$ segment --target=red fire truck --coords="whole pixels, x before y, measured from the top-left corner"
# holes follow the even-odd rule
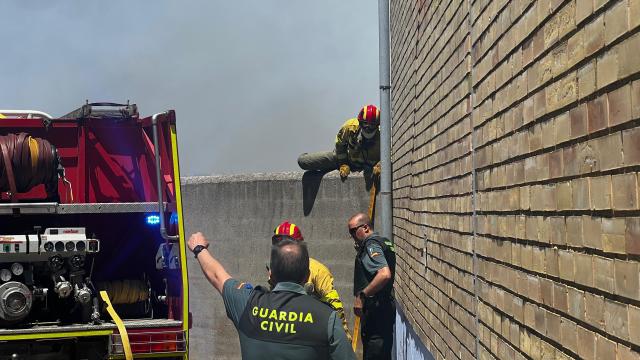
[[[60,118],[53,118],[44,112],[25,110],[0,110],[0,359],[89,359],[138,358],[188,359],[188,288],[175,115],[172,110],[142,118],[134,104],[88,103]]]

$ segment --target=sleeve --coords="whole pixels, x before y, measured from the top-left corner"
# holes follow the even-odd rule
[[[349,139],[357,130],[357,121],[353,124],[353,119],[349,119],[343,124],[336,137],[335,146],[335,150],[337,161],[339,165],[348,163],[348,155],[347,148],[348,150]]]
[[[227,313],[227,317],[233,321],[234,325],[238,326],[238,323],[251,294],[252,290],[244,287],[244,284],[232,278],[224,282],[222,295],[225,307]]]
[[[334,360],[338,359],[343,360],[343,359],[354,360],[356,359],[355,355],[352,349],[351,344],[347,338],[344,330],[336,317],[335,311],[329,318],[328,327],[330,354],[330,359]]]
[[[317,274],[313,280],[315,281],[314,286],[317,292],[320,296],[319,300],[329,305],[336,311],[339,318],[341,319],[343,327],[349,339],[350,335],[344,312],[344,307],[337,291],[334,287],[334,279],[331,273],[327,267],[320,263],[317,263],[318,269]]]
[[[371,241],[366,246],[367,256],[363,258],[363,264],[367,272],[374,273],[380,269],[388,266],[387,262],[384,256],[384,253],[381,246],[375,241]]]

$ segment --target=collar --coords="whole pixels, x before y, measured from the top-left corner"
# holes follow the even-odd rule
[[[290,282],[280,282],[275,285],[275,286],[272,291],[275,292],[280,291],[284,291],[293,292],[301,294],[307,294],[302,285],[296,283]]]
[[[366,238],[361,242],[364,244],[370,239],[373,237],[378,237],[379,235],[379,233],[375,231],[373,232]]]
[[[379,236],[379,234],[378,233],[374,231],[368,237],[364,239],[360,242],[357,251],[358,249],[358,253],[360,253],[364,251],[366,247],[367,241],[374,237],[375,236]]]

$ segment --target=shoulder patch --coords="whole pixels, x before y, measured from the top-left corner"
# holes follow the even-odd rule
[[[375,257],[381,255],[381,253],[377,251],[372,247],[369,247],[368,250],[368,252],[371,257]]]

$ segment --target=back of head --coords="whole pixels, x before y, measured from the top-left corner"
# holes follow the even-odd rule
[[[309,257],[307,248],[305,243],[291,239],[285,238],[278,242],[272,246],[270,262],[271,272],[271,276],[275,283],[282,282],[294,282],[302,285],[306,282],[309,272]]]
[[[357,213],[350,217],[349,222],[355,222],[359,224],[365,224],[369,226],[369,227],[373,227],[372,226],[371,220],[367,214],[363,213]]]

